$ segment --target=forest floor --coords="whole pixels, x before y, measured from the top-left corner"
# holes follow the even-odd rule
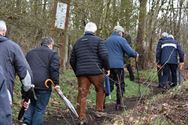
[[[183,84],[179,85],[176,87],[169,90],[165,90],[165,91],[160,89],[156,86],[152,84],[148,86],[151,90],[151,92],[149,95],[141,97],[134,97],[124,98],[124,100],[125,108],[121,111],[117,111],[115,108],[115,103],[106,104],[104,113],[99,118],[96,114],[95,110],[92,108],[87,109],[87,121],[88,125],[135,125],[139,124],[148,125],[157,125],[161,124],[170,125],[175,125],[180,124],[187,125],[188,123],[188,87],[188,83],[184,82]],[[54,110],[56,111],[50,113],[45,119],[44,125],[76,125],[78,124],[78,120],[68,109],[63,111]],[[188,73],[186,69],[183,73],[183,74],[186,80],[188,77]],[[19,125],[21,123],[15,123],[15,125]]]

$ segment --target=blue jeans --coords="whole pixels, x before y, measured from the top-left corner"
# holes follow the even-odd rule
[[[29,125],[42,125],[43,121],[43,118],[47,104],[48,104],[51,93],[51,91],[44,91],[40,90],[42,91],[37,90],[36,92],[37,100],[38,101],[34,101],[30,103],[29,107],[24,114],[24,117],[23,122]]]

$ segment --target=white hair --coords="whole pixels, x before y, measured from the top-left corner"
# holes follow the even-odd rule
[[[168,34],[168,37],[174,39],[174,37],[171,33],[169,36]]]
[[[117,32],[123,32],[124,34],[124,28],[122,26],[118,25],[116,26],[115,26],[113,30]]]
[[[5,21],[1,20],[0,21],[0,31],[6,32],[7,30],[7,29]]]
[[[164,32],[160,35],[162,35],[162,37],[168,37],[168,33],[166,32]]]
[[[97,31],[97,27],[95,23],[91,22],[88,22],[85,27],[85,32],[91,32],[95,33]]]

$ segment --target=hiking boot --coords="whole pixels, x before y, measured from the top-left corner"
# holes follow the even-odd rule
[[[87,125],[87,124],[86,120],[80,120],[78,124],[79,125]]]

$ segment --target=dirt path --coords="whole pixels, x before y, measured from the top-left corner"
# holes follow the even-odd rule
[[[156,86],[149,86],[151,89],[151,94],[141,99],[138,97],[124,98],[124,103],[126,108],[122,111],[116,111],[115,108],[115,103],[113,104],[107,104],[103,115],[101,116],[103,117],[98,118],[95,113],[94,109],[88,109],[87,114],[87,120],[89,124],[90,125],[102,125],[103,121],[109,121],[113,119],[116,116],[120,114],[124,111],[132,109],[138,104],[138,100],[141,104],[142,103],[147,99],[161,92],[161,90],[160,92]],[[77,125],[78,121],[78,120],[74,115],[69,112],[65,111],[67,112],[65,112],[58,114],[52,115],[46,119],[44,124],[47,125]]]

